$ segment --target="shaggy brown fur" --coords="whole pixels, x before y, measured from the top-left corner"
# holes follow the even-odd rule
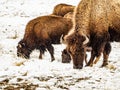
[[[75,6],[62,3],[60,4],[59,4],[55,6],[52,14],[55,15],[62,16],[62,17],[69,12],[73,12],[75,7]]]
[[[86,44],[83,44],[84,40],[85,42],[85,37],[88,37],[89,41],[88,45],[92,48],[90,61],[88,62],[87,66],[92,66],[94,60],[97,61],[98,61],[101,55],[102,52],[104,55],[103,65],[101,66],[104,66],[108,64],[108,57],[111,50],[110,42],[115,41],[120,41],[120,0],[82,0],[77,7],[75,12],[74,25],[75,23],[73,32],[67,35],[65,39],[67,43],[67,48],[71,55],[73,60],[74,68],[81,69],[83,66],[83,60],[85,59],[85,55],[86,51],[85,50]],[[95,58],[96,56],[96,60]]]
[[[71,19],[61,17],[57,16],[42,16],[40,17],[39,17],[28,22],[28,23],[25,30],[24,38],[18,43],[17,50],[17,54],[18,56],[22,56],[26,58],[29,58],[30,57],[30,53],[35,49],[36,49],[40,50],[40,54],[39,58],[42,58],[42,53],[43,55],[46,49],[49,51],[49,52],[51,56],[51,61],[53,61],[55,59],[53,53],[54,55],[54,49],[52,45],[53,44],[60,44],[60,38],[62,34],[63,36],[64,37],[72,27],[72,23]]]
[[[70,18],[72,21],[73,17],[73,12],[68,12],[68,13],[64,15],[64,18]]]

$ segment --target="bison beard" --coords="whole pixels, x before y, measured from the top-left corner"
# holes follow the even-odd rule
[[[73,61],[73,66],[78,69],[81,69],[83,65],[83,61],[85,56],[85,49],[86,45],[84,45],[82,40],[82,36],[85,36],[89,38],[89,41],[88,46],[92,47],[91,56],[91,57],[87,65],[87,66],[91,66],[98,61],[101,55],[102,52],[103,54],[103,62],[102,66],[106,66],[108,63],[108,59],[111,49],[111,47],[110,42],[115,41],[119,42],[120,40],[120,0],[82,0],[77,7],[75,12],[74,25],[74,29],[73,33],[67,35],[65,39],[66,39],[68,51],[69,51],[72,57]],[[75,38],[77,39],[73,42],[71,43],[69,42],[75,39]]]
[[[46,48],[49,52],[51,56],[51,60],[52,62],[55,58],[54,57],[54,49],[52,45],[53,44],[60,44],[60,38],[62,34],[63,36],[67,34],[68,32],[72,27],[72,23],[71,19],[61,17],[57,16],[52,16],[48,15],[50,16],[42,16],[34,19],[29,22],[28,23],[25,30],[24,38],[18,43],[17,50],[17,56],[21,56],[25,58],[29,58],[31,53],[34,49],[38,49],[40,52],[39,58],[42,59],[42,55],[46,50]]]

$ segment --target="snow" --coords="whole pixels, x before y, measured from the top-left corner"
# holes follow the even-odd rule
[[[44,55],[42,60],[38,59],[39,55],[39,51],[36,50],[32,52],[31,57],[29,60],[17,57],[16,52],[16,47],[18,42],[23,38],[24,32],[25,27],[28,21],[34,18],[39,16],[51,14],[52,11],[54,6],[59,3],[65,3],[69,4],[76,5],[78,4],[79,0],[1,0],[0,3],[0,90],[3,90],[7,88],[13,88],[14,85],[14,89],[19,87],[20,89],[21,90],[35,90],[33,89],[40,90],[119,90],[120,88],[120,84],[119,86],[120,80],[120,53],[119,55],[120,49],[120,43],[116,43],[116,42],[112,43],[112,51],[110,55],[109,60],[110,64],[116,68],[100,68],[100,66],[102,62],[102,57],[100,60],[97,64],[92,67],[83,67],[83,69],[79,70],[73,69],[73,65],[72,62],[68,64],[65,64],[61,63],[61,52],[65,47],[65,45],[53,45],[55,50],[55,56],[56,60],[53,62],[50,61],[50,56],[48,52],[45,52],[45,55]],[[88,54],[90,57],[89,53]]]

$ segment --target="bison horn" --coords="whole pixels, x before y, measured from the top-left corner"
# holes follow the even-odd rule
[[[22,48],[22,45],[20,44],[17,45],[19,46],[17,47]]]
[[[86,38],[85,41],[84,40],[83,45],[87,44],[89,42],[89,38],[86,36],[84,37]]]
[[[62,34],[60,38],[60,43],[63,44],[61,43],[66,44],[64,39],[63,34]]]

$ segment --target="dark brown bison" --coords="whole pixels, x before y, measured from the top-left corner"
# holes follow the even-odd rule
[[[73,29],[65,38],[65,40],[67,44],[67,50],[70,54],[73,60],[73,67],[77,69],[81,69],[83,66],[83,62],[85,58],[86,52],[85,48],[88,46],[92,47],[91,56],[91,57],[87,65],[88,66],[92,66],[92,65],[95,59],[95,63],[98,61],[101,55],[102,52],[103,54],[103,62],[102,66],[106,66],[108,63],[108,59],[111,48],[110,42],[115,41],[119,42],[120,40],[120,0],[82,0],[77,7],[75,11],[74,21],[74,25]]]
[[[55,15],[62,16],[62,17],[66,14],[70,12],[73,12],[75,7],[75,6],[62,3],[57,5],[56,5],[53,10],[53,13],[51,14]]]
[[[29,58],[31,53],[34,49],[38,49],[40,51],[40,55],[39,58],[42,58],[42,54],[44,54],[45,50],[46,52],[46,48],[48,50],[51,56],[51,60],[52,62],[55,58],[54,57],[54,49],[52,45],[53,44],[60,44],[60,38],[62,34],[63,36],[64,37],[72,27],[72,23],[71,19],[65,18],[62,17],[49,15],[50,16],[42,16],[34,19],[28,22],[28,23],[25,30],[24,38],[18,43],[17,50],[17,56],[21,56],[25,58]]]

